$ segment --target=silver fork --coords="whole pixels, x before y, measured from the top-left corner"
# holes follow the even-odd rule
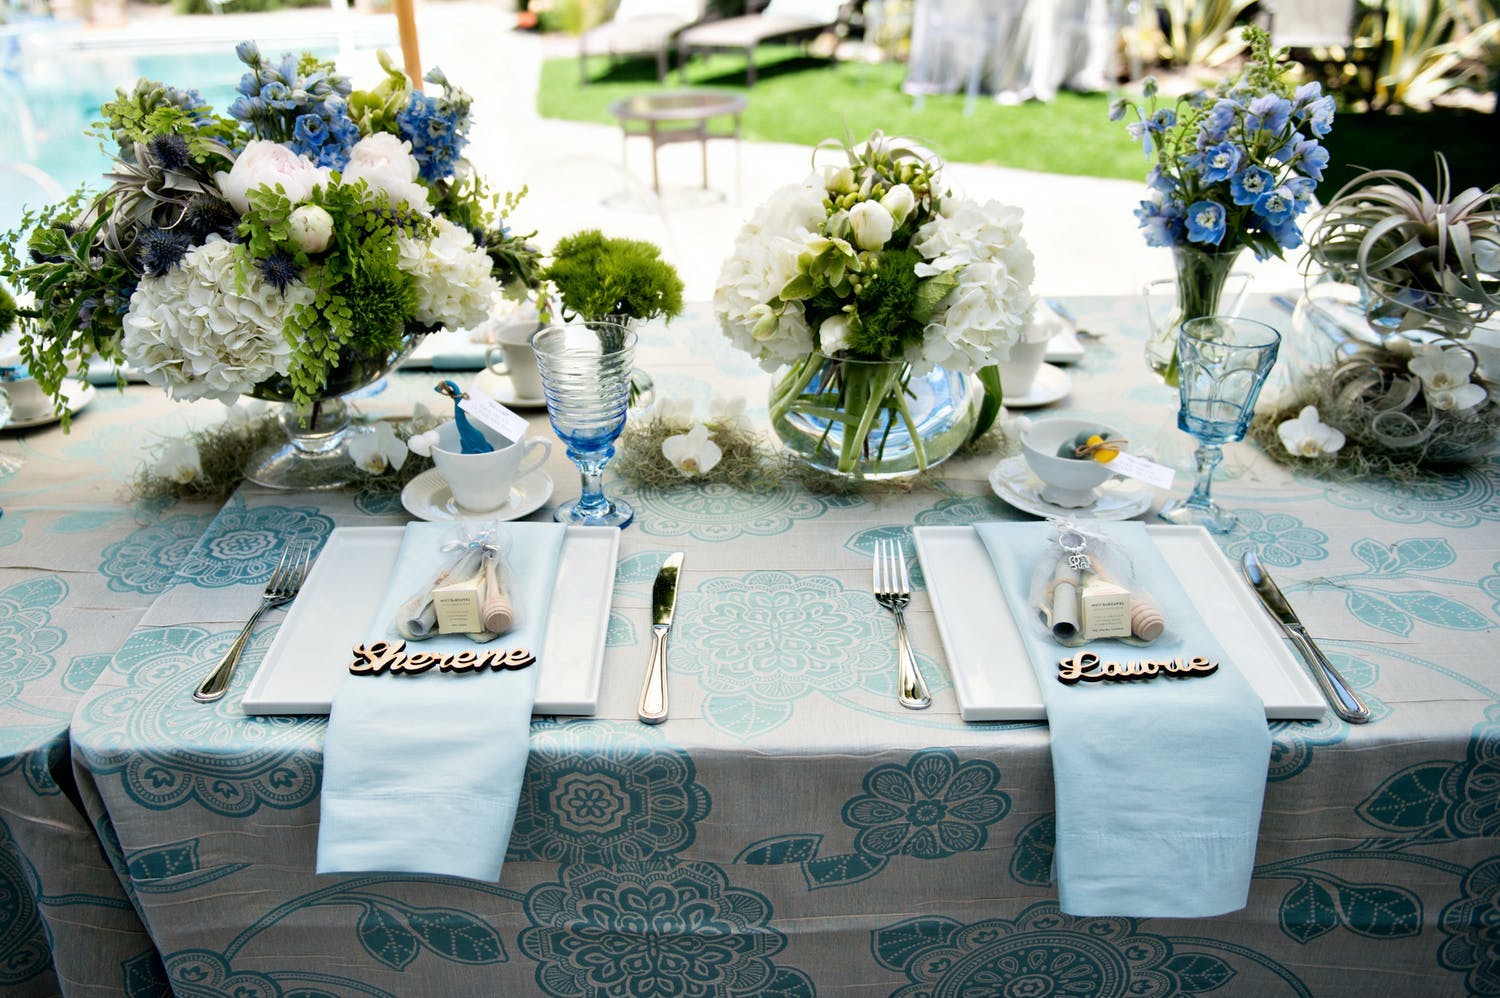
[[[194,699],[202,704],[219,700],[227,690],[240,657],[251,636],[254,625],[265,611],[288,604],[296,597],[306,577],[311,559],[313,546],[308,542],[294,542],[286,547],[263,592],[260,603],[220,663],[194,693]]]
[[[903,613],[910,600],[910,586],[904,551],[898,541],[878,541],[874,558],[872,589],[878,603],[895,615],[897,626],[898,681],[898,703],[909,709],[923,709],[930,705],[931,699],[926,685],[918,669],[909,642]]]

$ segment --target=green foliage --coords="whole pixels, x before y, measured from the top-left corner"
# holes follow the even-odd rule
[[[1256,0],[1164,0],[1153,8],[1147,4],[1143,9],[1143,15],[1154,17],[1158,9],[1166,14],[1166,31],[1159,34],[1158,57],[1164,62],[1174,66],[1219,66],[1243,51],[1246,41],[1240,23],[1247,10],[1255,5]]]
[[[238,125],[235,121],[213,114],[208,108],[194,105],[187,92],[141,77],[130,92],[117,88],[115,99],[100,106],[101,120],[95,122],[90,134],[111,138],[122,153],[138,143],[145,143],[155,136],[168,133],[181,135],[188,140],[191,154],[196,161],[228,169],[234,158],[227,147],[237,142]]]
[[[881,254],[874,270],[867,272],[855,296],[859,321],[851,326],[849,351],[855,358],[881,360],[903,356],[908,347],[922,343],[924,322],[917,320],[919,281],[914,268],[922,259],[921,254],[910,248],[889,249]]]
[[[108,195],[97,202],[82,187],[60,203],[25,211],[17,227],[0,238],[0,275],[10,286],[31,294],[32,306],[17,310],[26,334],[20,344],[23,360],[44,390],[55,398],[70,368],[80,366],[96,356],[115,361],[124,360],[119,347],[122,320],[138,277],[119,255],[99,251],[99,240],[111,203]]]
[[[223,4],[224,10],[237,14],[267,12],[294,8],[327,7],[325,0],[234,0]],[[208,0],[173,0],[177,12],[186,15],[212,14],[214,9]],[[166,0],[148,0],[148,2],[166,2]]]
[[[313,259],[292,240],[288,220],[294,206],[280,190],[257,188],[250,192],[250,209],[239,223],[251,261],[262,261],[281,253],[289,256],[315,295],[314,303],[292,314],[286,333],[292,348],[289,376],[298,405],[313,399],[346,353],[379,354],[397,343],[416,310],[416,295],[411,278],[400,270],[397,235],[426,224],[404,212],[376,205],[365,182],[350,185],[330,185],[316,189],[309,201],[327,211],[333,221],[333,235],[326,250]]]
[[[682,312],[683,284],[675,269],[661,258],[659,248],[649,242],[604,236],[599,230],[585,230],[559,240],[554,252],[554,261],[544,274],[558,287],[565,310],[589,319],[611,316],[637,319],[674,318]]]
[[[1437,97],[1469,84],[1488,85],[1488,72],[1479,65],[1486,60],[1493,64],[1500,49],[1500,18],[1494,17],[1495,5],[1487,0],[1435,3],[1430,0],[1388,0],[1382,34],[1381,60],[1375,83],[1374,105],[1383,107],[1400,106],[1426,110]]]
[[[0,286],[0,334],[8,332],[14,324],[17,317],[17,307],[13,296],[4,288]]]

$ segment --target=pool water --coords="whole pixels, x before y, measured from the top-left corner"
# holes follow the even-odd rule
[[[0,71],[0,134],[9,137],[9,148],[0,152],[0,161],[23,162],[43,170],[67,193],[86,183],[94,190],[104,187],[102,176],[112,163],[96,139],[83,133],[98,118],[100,105],[114,97],[117,88],[130,89],[141,76],[184,88],[196,88],[215,111],[222,114],[236,95],[235,87],[244,69],[230,45],[212,49],[147,53],[111,50],[77,50],[52,53]],[[0,229],[9,230],[19,218],[23,204],[47,203],[55,198],[42,186],[10,170],[0,177]],[[313,50],[330,57],[334,50]]]

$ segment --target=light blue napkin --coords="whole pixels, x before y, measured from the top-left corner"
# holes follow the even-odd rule
[[[502,525],[511,537],[509,591],[519,624],[490,645],[479,645],[463,635],[445,635],[408,645],[408,651],[440,652],[525,647],[537,655],[537,664],[518,671],[442,674],[436,669],[416,675],[349,676],[334,698],[325,742],[317,873],[382,872],[430,873],[497,882],[511,832],[528,753],[530,720],[539,670],[546,666],[546,649],[541,646],[565,528],[561,524],[515,523]],[[392,624],[397,607],[455,556],[440,547],[456,535],[453,523],[409,523],[385,595],[366,633],[369,640],[400,640]]]
[[[1055,643],[1036,623],[1027,596],[1034,567],[1056,533],[1043,523],[986,523],[975,527],[989,552],[1010,609],[1020,626],[1042,692],[1050,726],[1056,802],[1056,848],[1053,871],[1062,911],[1078,916],[1208,917],[1246,906],[1271,745],[1263,704],[1204,623],[1141,523],[1089,523],[1085,529],[1108,536],[1132,555],[1137,586],[1149,592],[1166,619],[1168,632],[1147,648],[1104,639],[1071,649]],[[1206,656],[1220,663],[1218,672],[1205,676],[1065,685],[1056,680],[1058,661],[1086,648],[1114,661]]]

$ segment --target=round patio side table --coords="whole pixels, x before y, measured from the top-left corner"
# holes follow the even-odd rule
[[[693,140],[700,144],[702,160],[702,187],[708,190],[708,140],[714,138],[730,138],[734,140],[738,165],[741,114],[747,106],[747,97],[730,92],[696,89],[653,92],[622,99],[611,104],[610,111],[619,120],[622,130],[622,160],[630,137],[642,135],[651,138],[653,186],[656,195],[661,193],[657,152],[664,145]],[[709,123],[720,116],[732,119],[732,130],[724,134],[710,131]]]

